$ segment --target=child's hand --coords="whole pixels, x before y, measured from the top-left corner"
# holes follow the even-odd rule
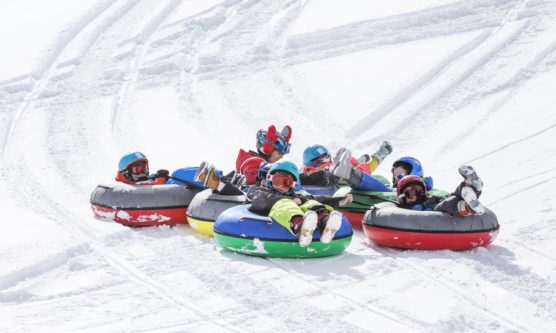
[[[339,206],[344,206],[349,203],[353,202],[353,198],[352,194],[348,194],[340,201],[339,202]]]
[[[301,205],[302,203],[301,199],[296,197],[296,198],[293,199],[293,200],[297,205]]]

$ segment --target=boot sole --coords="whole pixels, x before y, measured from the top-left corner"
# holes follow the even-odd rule
[[[485,210],[484,206],[477,200],[477,197],[474,191],[469,187],[464,187],[461,192],[461,195],[463,199],[475,213],[475,214],[480,215],[484,214]]]
[[[333,175],[344,179],[349,179],[350,173],[351,175],[351,170],[352,166],[350,161],[351,153],[349,150],[345,150],[341,155],[338,161],[334,166],[332,170]],[[344,172],[343,173],[344,169],[348,169],[348,173]],[[342,172],[339,171],[341,170]]]
[[[302,247],[306,247],[310,245],[312,241],[314,232],[317,226],[318,222],[318,217],[315,211],[308,211],[304,216],[304,217],[299,238],[299,245]]]
[[[204,183],[204,180],[200,179],[204,177],[205,177],[206,180],[206,175],[207,171],[203,172],[208,166],[209,165],[207,162],[203,161],[200,165],[198,169],[194,176],[194,181],[202,183]]]
[[[483,183],[479,176],[477,174],[473,167],[465,165],[460,167],[459,167],[458,171],[464,178],[467,184],[471,186],[479,192],[483,191],[482,190]]]
[[[336,211],[330,212],[330,214],[326,222],[326,225],[320,238],[321,243],[327,244],[331,242],[335,235],[335,234],[340,228],[342,224],[342,214]]]

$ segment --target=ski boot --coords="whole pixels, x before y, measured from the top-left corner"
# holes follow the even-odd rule
[[[351,151],[344,148],[341,148],[337,153],[334,159],[334,163],[332,167],[332,171],[333,175],[346,180],[350,178],[351,172],[353,167],[351,163]]]
[[[393,149],[392,145],[387,141],[383,141],[383,142],[380,147],[372,156],[377,158],[379,164],[390,154],[392,153]]]
[[[485,210],[484,206],[478,201],[476,193],[474,189],[468,186],[464,186],[461,190],[461,195],[463,202],[458,203],[458,209],[461,216],[470,215],[467,208],[470,208],[472,212],[478,215],[484,214]],[[463,206],[464,203],[466,207]]]
[[[461,174],[464,179],[467,185],[471,186],[476,192],[477,196],[478,194],[479,196],[482,191],[483,186],[483,182],[482,180],[477,174],[473,167],[472,167],[468,165],[463,165],[458,168],[458,172]]]

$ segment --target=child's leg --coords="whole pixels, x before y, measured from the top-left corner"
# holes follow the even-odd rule
[[[318,228],[320,231],[320,238],[321,242],[326,244],[331,242],[337,230],[341,227],[342,221],[342,214],[339,212],[334,210],[331,206],[322,204],[315,200],[309,200],[299,207],[304,211],[313,211],[317,212],[318,222]]]
[[[454,195],[451,195],[451,196],[443,200],[437,204],[434,210],[447,213],[451,215],[455,215],[455,216],[459,215],[458,204],[461,200],[461,198]]]
[[[225,180],[221,180],[220,183],[223,186],[220,186],[216,189],[213,191],[216,193],[224,195],[242,195],[245,193],[235,186],[229,181]]]
[[[307,212],[309,210],[317,211],[324,208],[325,209],[329,212],[333,211],[334,209],[330,206],[321,204],[321,203],[315,200],[308,200],[300,206],[299,207],[303,212]]]
[[[435,207],[435,211],[445,212],[452,215],[466,216],[476,214],[480,215],[484,213],[484,208],[480,202],[476,199],[480,196],[481,192],[477,192],[473,189],[464,181],[460,183],[451,196],[442,201]]]
[[[299,176],[302,185],[326,186],[337,185],[341,180],[341,179],[333,175],[330,171],[326,170],[317,170],[319,171],[312,172],[308,174],[302,172]]]
[[[353,188],[358,190],[369,191],[385,192],[389,192],[390,190],[388,187],[378,180],[372,176],[365,173],[359,171],[361,175],[361,178],[358,184],[353,184]],[[359,170],[353,170],[356,172]]]
[[[304,212],[293,200],[289,199],[282,199],[274,204],[271,209],[269,216],[278,222],[282,226],[287,229],[293,234],[295,235],[295,232],[291,229],[290,222],[294,216],[303,216]]]

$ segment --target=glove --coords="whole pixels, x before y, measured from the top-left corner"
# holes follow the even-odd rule
[[[169,177],[169,171],[165,169],[160,169],[159,171],[158,169],[155,175],[155,178],[161,178],[168,179]]]
[[[343,199],[339,201],[339,206],[342,207],[348,204],[349,203],[353,202],[353,195],[351,194],[345,194],[347,195]]]

